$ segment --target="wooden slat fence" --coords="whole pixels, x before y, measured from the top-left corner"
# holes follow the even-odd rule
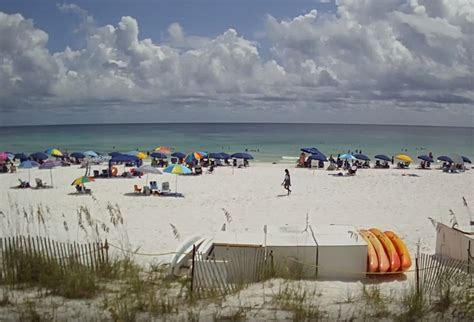
[[[43,265],[52,264],[63,273],[79,268],[86,268],[94,271],[98,271],[105,267],[108,263],[108,241],[95,243],[59,242],[46,237],[38,236],[13,236],[0,238],[0,282],[8,281],[15,281],[21,278],[21,273],[25,270],[35,270],[35,265]]]

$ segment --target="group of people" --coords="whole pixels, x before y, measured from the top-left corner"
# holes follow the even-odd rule
[[[13,173],[17,171],[16,165],[11,161],[7,162],[5,162],[0,165],[0,172],[5,173]]]

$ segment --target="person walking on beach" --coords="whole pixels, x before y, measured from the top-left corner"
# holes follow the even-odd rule
[[[290,174],[288,169],[285,169],[285,176],[282,184],[287,191],[288,195],[291,193],[291,188],[290,190],[291,183]]]

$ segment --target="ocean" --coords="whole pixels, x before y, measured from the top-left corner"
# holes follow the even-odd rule
[[[194,151],[225,152],[230,153],[247,151],[255,157],[256,161],[275,162],[294,162],[301,147],[315,147],[327,155],[359,150],[371,157],[376,154],[394,155],[403,152],[415,158],[419,155],[431,152],[436,156],[457,153],[474,158],[474,128],[421,126],[378,125],[322,124],[286,124],[252,123],[167,123],[165,124],[109,124],[0,127],[0,151],[32,153],[52,148],[70,152],[92,150],[105,153],[113,151],[126,152],[132,150],[149,151],[158,146],[171,146],[175,151],[190,152]]]

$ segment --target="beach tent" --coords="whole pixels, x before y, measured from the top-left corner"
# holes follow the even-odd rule
[[[468,157],[464,156],[462,156],[463,161],[466,163],[472,163],[470,159]]]
[[[367,156],[363,154],[354,154],[354,157],[359,160],[366,161],[370,161],[370,158]]]
[[[389,162],[390,160],[391,162],[391,158],[387,157],[389,156],[379,154],[379,155],[374,156],[375,159],[377,159]]]
[[[320,151],[317,148],[313,147],[304,147],[300,149],[303,152],[310,154],[316,154]]]
[[[42,152],[37,152],[32,154],[31,153],[30,158],[36,161],[43,161],[47,159],[48,159],[48,155]]]
[[[108,169],[109,177],[110,177],[112,166],[117,164],[124,163],[134,163],[137,167],[141,166],[142,162],[142,160],[135,156],[123,154],[117,154],[119,155],[112,156],[108,163]]]
[[[430,157],[425,155],[422,155],[418,156],[418,159],[428,162],[434,162],[433,158]]]
[[[247,153],[239,152],[241,153],[235,153],[231,155],[231,159],[232,158],[238,159],[251,160],[255,158],[251,155]]]
[[[158,152],[154,152],[149,155],[153,158],[162,159],[166,159],[167,157],[164,153]]]
[[[439,156],[437,159],[437,160],[450,163],[453,163],[453,161],[450,157],[446,156]]]

